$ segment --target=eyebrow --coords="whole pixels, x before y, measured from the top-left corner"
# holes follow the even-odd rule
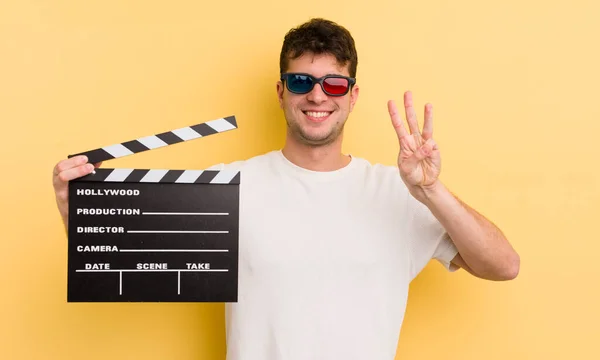
[[[329,76],[333,75],[334,76],[338,76],[351,77],[350,75],[346,75],[339,73],[328,73],[322,76]],[[317,76],[309,73],[297,72],[289,72],[293,74],[306,75],[311,75],[315,77],[316,78],[320,78]]]

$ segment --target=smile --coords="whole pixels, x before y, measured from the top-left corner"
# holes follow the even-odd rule
[[[331,114],[331,112],[327,112],[321,111],[318,112],[314,111],[305,111],[304,113],[308,116],[316,118],[322,118],[327,116]]]
[[[316,122],[323,122],[328,119],[329,115],[331,115],[333,111],[303,111],[309,121]]]

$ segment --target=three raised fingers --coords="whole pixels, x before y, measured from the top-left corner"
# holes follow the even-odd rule
[[[431,104],[427,103],[424,108],[424,114],[425,114],[422,134],[419,128],[417,117],[414,110],[412,94],[409,90],[404,95],[404,105],[407,122],[410,130],[410,134],[422,135],[422,136],[425,140],[432,138],[433,134],[433,107]],[[395,104],[391,99],[388,103],[388,110],[394,127],[399,139],[408,134]]]

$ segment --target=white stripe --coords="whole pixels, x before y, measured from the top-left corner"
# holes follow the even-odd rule
[[[200,231],[190,230],[158,230],[127,230],[127,233],[181,233],[189,233],[191,234],[200,233],[215,234],[228,233],[230,232],[225,230],[223,231],[213,231],[205,230],[207,231],[198,230]]]
[[[169,145],[156,136],[152,135],[153,136],[149,136],[137,139],[142,144],[150,149],[153,149]]]
[[[133,169],[114,169],[110,174],[104,181],[107,182],[123,182],[133,171]]]
[[[176,183],[194,183],[203,172],[203,170],[185,170],[175,182]]]
[[[119,249],[119,252],[229,252],[229,250],[227,249]]]
[[[169,170],[156,169],[152,169],[154,170],[149,170],[147,174],[140,180],[140,182],[144,183],[156,183],[160,181],[166,174]]]
[[[142,212],[142,215],[170,215],[191,216],[226,216],[230,214],[228,213],[218,213],[220,212],[211,213],[203,212],[205,213],[195,212]]]
[[[227,184],[236,176],[239,171],[231,170],[223,170],[218,173],[210,182],[211,183],[223,184]]]
[[[98,270],[84,269],[76,269],[75,272],[174,272],[178,271],[185,272],[228,272],[228,269],[156,269],[148,270],[140,269],[142,270],[130,269],[102,269]]]
[[[114,144],[116,145],[112,145],[101,148],[104,150],[114,157],[116,158],[124,156],[134,154],[131,151],[121,144]]]
[[[235,129],[236,127],[225,119],[221,118],[222,119],[213,120],[205,123],[208,125],[218,132],[221,132],[229,130]]]
[[[192,129],[193,128],[187,127],[183,127],[185,128],[175,129],[177,130],[172,130],[172,134],[173,133],[180,138],[185,141],[194,139],[202,137],[202,135]]]

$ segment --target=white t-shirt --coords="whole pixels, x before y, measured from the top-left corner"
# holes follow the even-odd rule
[[[395,356],[399,334],[405,311],[409,284],[432,258],[438,259],[450,272],[456,270],[449,262],[458,252],[440,224],[426,207],[409,194],[395,166],[372,165],[364,159],[353,157],[349,165],[339,170],[330,172],[315,172],[298,167],[286,159],[281,151],[273,151],[247,160],[219,166],[212,169],[240,170],[239,277],[238,302],[226,304],[227,360],[392,360]]]

